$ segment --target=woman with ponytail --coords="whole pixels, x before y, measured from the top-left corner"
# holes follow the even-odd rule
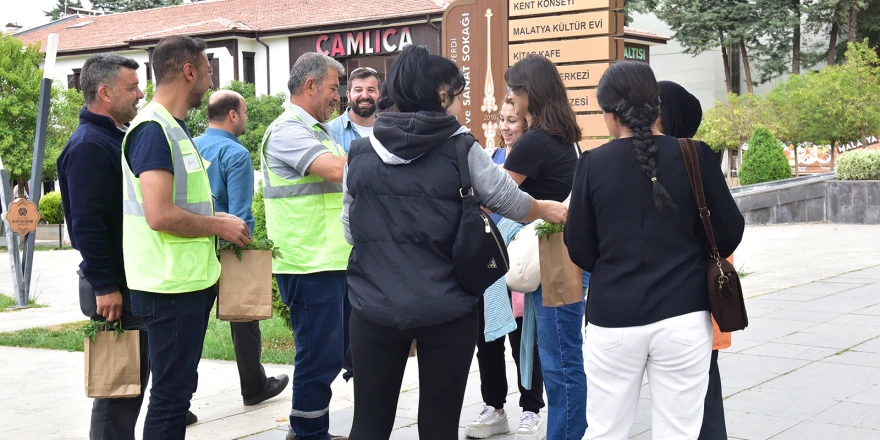
[[[532,54],[514,64],[504,74],[510,92],[508,97],[514,104],[517,114],[526,119],[529,129],[517,142],[504,163],[504,167],[521,189],[537,199],[564,201],[570,196],[579,150],[577,144],[581,137],[581,132],[558,71],[554,64],[543,56]],[[586,411],[587,385],[583,360],[584,301],[559,307],[544,307],[541,287],[530,296],[534,303],[535,317],[526,312],[524,327],[535,325],[539,356],[547,397],[548,411],[546,437],[555,440],[581,440],[587,425]],[[544,435],[540,420],[536,415],[522,419],[516,440],[542,440]],[[590,282],[589,273],[583,273],[584,292]]]
[[[463,203],[456,145],[465,144],[474,196],[479,204],[507,218],[523,221],[540,218],[553,222],[563,222],[568,210],[557,201],[539,201],[520,191],[512,179],[497,166],[456,118],[466,81],[456,65],[449,60],[429,53],[425,46],[408,46],[402,51],[389,70],[380,99],[380,108],[387,110],[379,114],[371,136],[353,141],[344,172],[342,225],[345,238],[353,246],[346,275],[352,309],[350,325],[352,359],[357,372],[354,382],[355,406],[351,440],[389,439],[393,427],[401,385],[412,341],[416,338],[421,387],[418,420],[419,439],[444,440],[458,438],[462,404],[478,335],[481,296],[465,292],[455,272],[452,253],[462,215]]]
[[[626,61],[613,64],[600,80],[597,97],[610,133],[616,139],[581,156],[577,166],[565,239],[572,261],[593,274],[590,288],[585,362],[589,386],[587,439],[620,440],[628,438],[638,404],[643,376],[647,372],[653,407],[652,432],[656,439],[695,439],[700,435],[712,346],[712,332],[706,276],[706,241],[678,141],[656,129],[661,106],[659,86],[650,67],[644,63]],[[704,188],[719,251],[726,259],[740,243],[745,223],[728,189],[717,160],[708,145],[696,143]]]

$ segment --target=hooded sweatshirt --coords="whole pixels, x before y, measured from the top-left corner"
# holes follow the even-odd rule
[[[354,247],[350,257],[347,275],[352,306],[356,313],[375,324],[404,330],[441,324],[461,317],[472,311],[480,297],[466,293],[456,277],[452,257],[452,251],[462,212],[459,169],[456,156],[456,141],[461,138],[468,146],[468,163],[476,200],[483,206],[511,220],[522,220],[530,209],[531,197],[519,190],[515,182],[488,157],[476,141],[454,117],[439,113],[421,112],[417,113],[383,113],[378,116],[372,136],[353,141],[343,180],[344,203],[342,217],[346,238]]]

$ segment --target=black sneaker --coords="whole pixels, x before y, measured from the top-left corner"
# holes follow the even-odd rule
[[[198,422],[198,418],[195,414],[190,411],[188,411],[186,417],[186,424],[187,426],[192,425]]]
[[[289,377],[283,374],[276,377],[268,378],[266,382],[266,387],[260,395],[252,398],[243,399],[243,404],[246,406],[251,406],[259,404],[278,395],[284,391],[289,382]]]

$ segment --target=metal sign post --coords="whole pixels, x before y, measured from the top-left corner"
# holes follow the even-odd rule
[[[45,157],[45,144],[50,106],[51,90],[54,73],[58,43],[58,34],[49,34],[44,67],[44,73],[41,82],[34,145],[34,155],[31,175],[29,201],[37,207],[41,196],[42,168]],[[24,238],[23,262],[16,262],[17,258],[13,256],[13,262],[17,287],[16,308],[27,308],[28,304],[33,261],[33,255],[36,238],[36,231],[27,234]],[[3,184],[4,205],[9,207],[7,192],[8,184],[8,172]],[[11,254],[15,244],[14,253],[18,253],[17,241],[13,236],[12,243],[7,237],[7,244]]]

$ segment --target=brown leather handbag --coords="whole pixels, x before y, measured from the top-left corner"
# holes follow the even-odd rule
[[[748,319],[741,286],[737,271],[731,263],[720,257],[710,219],[710,212],[707,207],[699,162],[696,147],[691,139],[679,139],[679,141],[690,183],[699,209],[699,213],[709,245],[710,253],[707,263],[707,278],[711,312],[721,331],[726,333],[745,329],[748,325]]]

